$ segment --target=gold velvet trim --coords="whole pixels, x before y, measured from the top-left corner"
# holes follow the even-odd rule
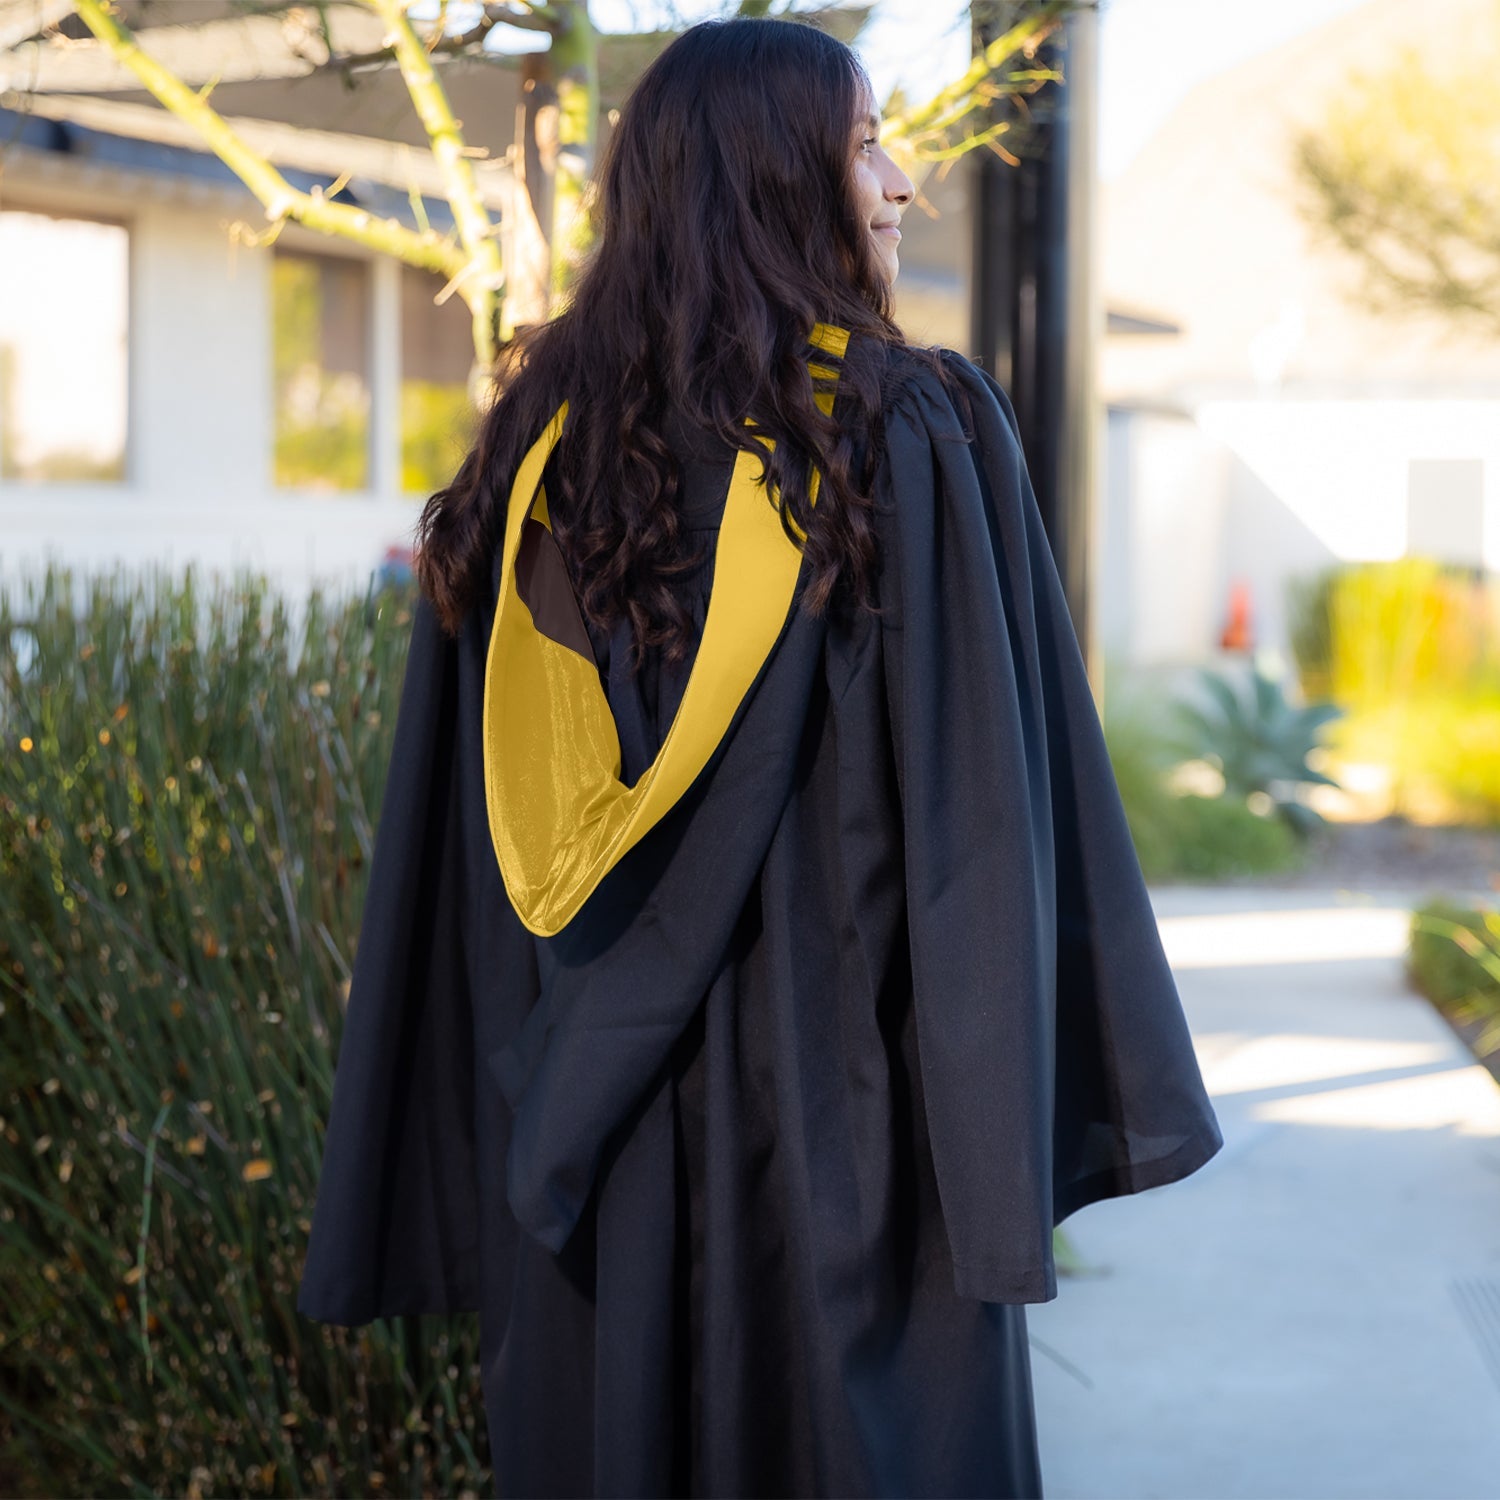
[[[555,935],[570,921],[611,868],[684,794],[711,757],[779,636],[789,610],[802,561],[801,543],[786,536],[779,510],[765,491],[760,458],[742,450],[736,459],[716,546],[709,604],[697,653],[677,713],[654,760],[631,788],[620,781],[621,753],[612,713],[584,632],[581,638],[558,583],[572,592],[551,538],[541,474],[567,419],[566,401],[523,459],[509,497],[497,607],[487,655],[483,710],[484,775],[491,835],[507,892],[525,927],[541,936]],[[848,341],[847,331],[818,324],[811,343],[842,360]],[[516,568],[528,523],[546,528],[547,536],[527,536],[524,598]],[[810,364],[810,373],[836,386],[837,370]],[[817,394],[820,409],[832,412],[833,389]],[[816,501],[818,475],[812,475],[811,498]]]

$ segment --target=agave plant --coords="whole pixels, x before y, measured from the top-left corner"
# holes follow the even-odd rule
[[[1204,668],[1198,674],[1211,703],[1206,707],[1180,702],[1176,709],[1192,750],[1217,765],[1224,777],[1226,796],[1247,797],[1256,792],[1264,793],[1300,836],[1323,822],[1321,816],[1296,794],[1300,784],[1338,786],[1339,782],[1306,764],[1308,755],[1317,745],[1320,726],[1343,715],[1339,706],[1327,700],[1299,706],[1288,703],[1279,680],[1269,675],[1256,663],[1252,669],[1249,694],[1241,693],[1227,677]]]

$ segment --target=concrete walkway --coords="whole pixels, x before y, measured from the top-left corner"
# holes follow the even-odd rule
[[[1090,1270],[1059,1278],[1059,1298],[1027,1309],[1047,1500],[1123,1500],[1127,1497],[1396,1500],[1496,1500],[1500,1495],[1500,1087],[1402,975],[1410,909],[1425,892],[1298,891],[1161,887],[1151,893],[1226,1142],[1218,1157],[1186,1181],[1082,1209],[1063,1228]]]

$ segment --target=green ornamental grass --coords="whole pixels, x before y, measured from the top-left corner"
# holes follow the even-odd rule
[[[1406,962],[1407,973],[1415,987],[1462,1029],[1469,1028],[1468,1042],[1477,1057],[1492,1062],[1500,1053],[1500,909],[1467,907],[1444,897],[1435,897],[1413,910]]]
[[[399,1319],[352,1331],[307,1322],[294,1311],[336,1052],[415,600],[407,587],[336,601],[315,592],[298,621],[262,578],[205,587],[196,575],[98,578],[82,585],[55,569],[0,601],[0,1179],[0,1425],[0,1480],[7,1493],[125,1495],[481,1494],[489,1480],[477,1360],[477,1318]]]

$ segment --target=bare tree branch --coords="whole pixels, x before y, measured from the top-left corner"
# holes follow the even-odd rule
[[[495,312],[504,288],[504,274],[494,227],[481,200],[460,127],[426,50],[406,14],[406,0],[368,0],[388,27],[396,59],[416,111],[430,140],[432,152],[442,174],[461,240],[469,260],[462,273],[469,285],[460,288],[473,314],[476,353],[482,365],[492,364],[496,354]]]
[[[289,218],[326,233],[344,236],[417,266],[453,277],[462,270],[465,262],[449,241],[433,232],[418,234],[393,221],[380,221],[366,211],[293,188],[266,158],[249,146],[206,101],[212,86],[195,93],[141,49],[133,36],[115,19],[112,0],[76,0],[78,13],[93,32],[167,109],[193,126],[211,148],[256,195],[274,225]]]
[[[921,159],[939,159],[952,154],[954,145],[948,134],[973,112],[1003,96],[1033,91],[1044,83],[1061,79],[1056,70],[1031,68],[1000,72],[1018,53],[1030,60],[1041,43],[1061,25],[1070,11],[1080,8],[1077,0],[1049,0],[1000,35],[976,56],[965,73],[925,102],[890,115],[882,122],[881,137],[884,144],[900,143]],[[999,132],[983,130],[966,135],[965,151],[992,141]]]

